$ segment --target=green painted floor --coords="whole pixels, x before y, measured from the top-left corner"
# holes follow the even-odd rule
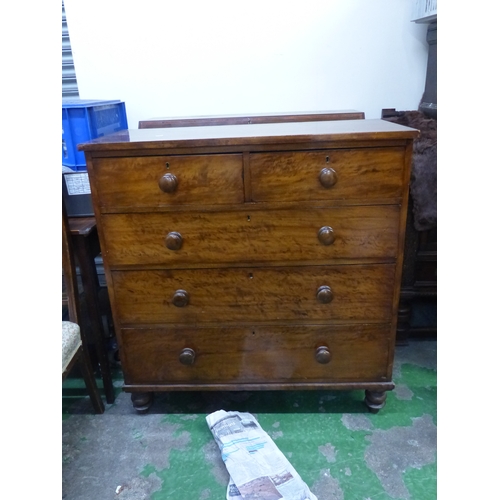
[[[114,374],[117,398],[113,405],[107,405],[104,415],[93,415],[89,399],[83,396],[81,379],[71,377],[63,384],[62,455],[63,500],[198,500],[225,499],[228,476],[217,446],[206,424],[205,415],[219,409],[251,412],[291,463],[319,500],[371,500],[404,499],[432,500],[437,497],[436,431],[437,419],[436,382],[436,340],[414,340],[407,346],[397,347],[394,372],[395,390],[389,393],[386,406],[377,414],[369,413],[363,403],[364,391],[328,391],[219,393],[211,392],[157,394],[154,404],[148,414],[138,415],[132,407],[129,394],[121,392],[121,373],[117,367]]]

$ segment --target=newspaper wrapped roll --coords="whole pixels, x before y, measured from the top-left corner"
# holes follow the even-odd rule
[[[316,496],[312,493],[297,472],[279,449],[271,438],[262,428],[253,415],[248,413],[230,412],[219,410],[207,416],[206,421],[221,451],[222,458],[230,475],[230,480],[226,496],[227,500],[317,500]]]

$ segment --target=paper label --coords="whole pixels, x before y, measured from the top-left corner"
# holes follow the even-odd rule
[[[90,194],[91,192],[88,175],[87,171],[82,173],[65,175],[66,187],[67,187],[68,195],[81,195]]]

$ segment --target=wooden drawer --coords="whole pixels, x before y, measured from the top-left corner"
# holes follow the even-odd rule
[[[256,202],[281,202],[326,200],[333,199],[337,200],[368,201],[400,198],[402,193],[405,153],[405,149],[401,147],[395,148],[365,148],[354,150],[336,150],[293,152],[275,152],[250,154],[251,192],[252,200]],[[331,187],[324,187],[321,182],[322,178],[326,185],[335,182]],[[334,174],[329,171],[322,174],[323,169],[333,170]]]
[[[95,158],[92,163],[95,179],[99,186],[98,193],[99,205],[104,212],[108,209],[122,209],[142,207],[158,207],[185,204],[200,204],[219,205],[243,202],[244,198],[242,167],[242,156],[238,154],[216,154],[208,155],[164,156],[109,158]],[[175,176],[177,186],[173,192],[163,192],[158,182],[166,175]],[[164,184],[165,189],[174,185],[172,179]]]
[[[391,319],[395,265],[345,265],[341,266],[304,266],[296,267],[170,270],[116,271],[112,273],[113,287],[119,320],[123,325],[176,323],[180,324],[285,321],[379,322],[389,322]]]
[[[389,375],[387,365],[390,349],[387,325],[370,325],[308,326],[301,327],[263,326],[248,328],[221,328],[123,329],[121,354],[126,384],[164,384],[201,383],[205,386],[211,383],[258,383],[343,382],[385,381]],[[321,346],[326,346],[330,358],[323,350],[323,363],[318,362],[317,350]]]
[[[194,212],[143,214],[111,214],[102,216],[102,224],[104,229],[107,257],[111,266],[140,265],[184,265],[250,262],[269,262],[316,261],[331,259],[355,259],[372,258],[395,260],[397,253],[399,221],[399,206],[374,206],[370,207],[345,207],[320,209],[225,212]],[[334,241],[330,242],[332,228]]]

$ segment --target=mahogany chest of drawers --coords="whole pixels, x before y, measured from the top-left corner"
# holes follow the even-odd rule
[[[376,413],[385,403],[386,391],[393,389],[392,372],[413,137],[418,131],[381,120],[333,121],[125,130],[79,146],[85,153],[124,378],[124,390],[132,393],[132,401],[137,411],[147,411],[155,391],[197,390],[364,389],[366,405]]]

